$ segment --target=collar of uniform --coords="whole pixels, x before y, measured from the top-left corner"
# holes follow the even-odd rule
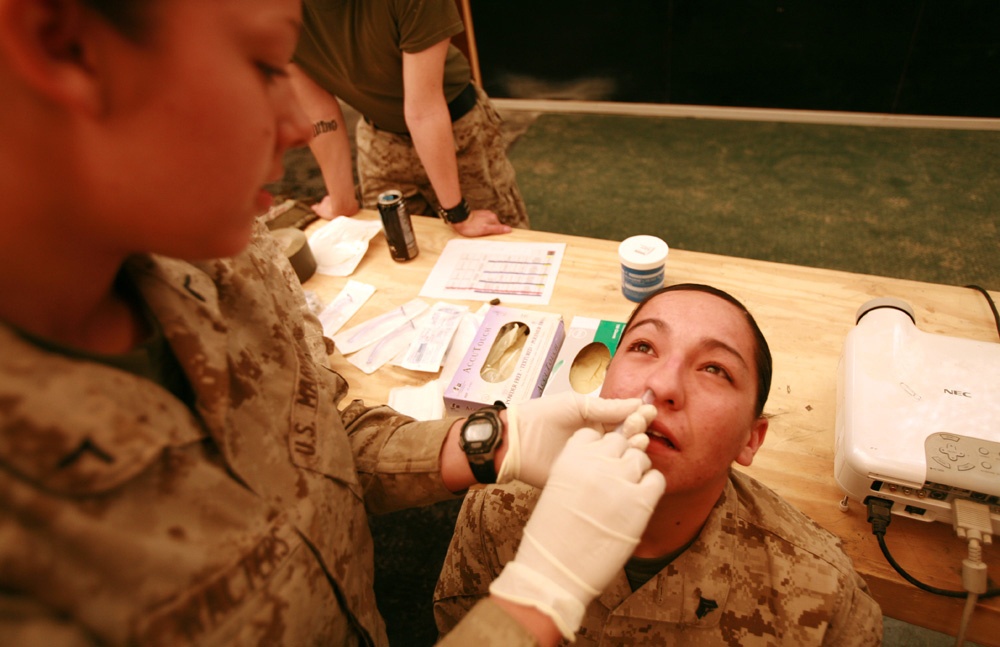
[[[173,352],[196,394],[197,413],[205,420],[210,431],[224,429],[230,399],[227,342],[228,328],[220,311],[219,295],[217,286],[231,271],[231,261],[208,261],[203,268],[186,262],[165,257],[138,256],[131,259],[127,266],[133,280],[150,310],[158,320]]]
[[[105,365],[77,360],[39,348],[6,326],[0,326],[0,460],[11,470],[53,492],[81,495],[105,491],[135,476],[159,455],[164,447],[197,441],[203,434],[189,410],[170,393],[153,383]]]
[[[646,619],[650,621],[705,628],[718,625],[728,599],[732,580],[728,572],[737,552],[737,539],[738,497],[730,479],[696,539],[687,550],[633,594],[623,570],[600,597],[600,601],[610,612],[607,622],[608,630],[613,627],[616,615],[632,624],[637,620]]]

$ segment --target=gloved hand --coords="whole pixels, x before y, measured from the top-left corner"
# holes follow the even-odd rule
[[[533,399],[511,405],[507,411],[507,435],[504,441],[508,448],[498,471],[497,483],[519,480],[535,487],[544,487],[552,463],[562,450],[568,438],[582,426],[607,431],[628,418],[624,430],[626,438],[635,438],[634,443],[649,442],[644,433],[656,414],[655,406],[643,403],[639,398],[621,399],[606,399],[569,392]]]
[[[550,616],[565,637],[570,640],[581,623],[587,605],[607,586],[633,552],[666,485],[662,473],[650,469],[651,461],[644,452],[630,446],[626,438],[618,433],[604,434],[584,427],[573,435],[553,465],[548,481],[526,526],[516,555],[490,587],[491,595],[532,607]]]

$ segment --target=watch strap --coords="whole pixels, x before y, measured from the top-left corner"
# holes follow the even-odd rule
[[[492,457],[490,459],[481,463],[473,462],[470,457],[469,465],[477,481],[481,484],[494,484],[497,480],[497,474]]]
[[[470,208],[464,196],[457,205],[449,209],[439,208],[439,216],[448,223],[453,225],[463,222],[469,218],[470,214]]]
[[[477,413],[482,412],[489,412],[499,427],[498,431],[500,435],[492,451],[487,454],[473,456],[466,454],[471,471],[479,484],[493,484],[497,482],[497,473],[494,462],[496,449],[502,442],[502,428],[503,424],[498,413],[502,410],[506,409],[506,405],[501,401],[497,400],[492,406],[478,410]],[[475,459],[483,459],[481,462]]]

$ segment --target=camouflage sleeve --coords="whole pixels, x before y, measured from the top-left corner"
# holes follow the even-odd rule
[[[440,451],[449,428],[454,421],[447,419],[420,423],[386,406],[367,407],[361,400],[354,400],[340,413],[349,437],[359,480],[363,489],[366,508],[371,513],[379,514],[401,509],[426,505],[439,501],[457,498],[442,482],[440,472]]]
[[[883,626],[883,616],[878,603],[871,597],[866,584],[859,575],[853,573],[853,586],[848,581],[842,589],[844,593],[834,615],[830,620],[830,626],[823,639],[823,644],[832,647],[875,647],[882,644]]]
[[[537,499],[538,490],[523,484],[515,482],[502,486],[489,486],[468,491],[457,520],[455,529],[434,594],[434,613],[439,632],[445,634],[455,627],[474,606],[489,594],[489,586],[507,563],[513,559],[520,541],[523,528]]]
[[[66,620],[58,618],[55,614],[47,611],[37,603],[12,594],[0,594],[0,645],[15,645],[27,647],[37,646],[82,647],[92,647],[98,644],[82,627]]]

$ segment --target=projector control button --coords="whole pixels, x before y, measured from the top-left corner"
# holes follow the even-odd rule
[[[961,471],[967,471],[975,468],[975,465],[972,463],[965,463],[958,466],[958,470]]]
[[[947,469],[951,469],[952,467],[950,463],[944,458],[940,456],[933,456],[933,460],[942,466]]]
[[[939,452],[948,455],[949,459],[953,461],[957,461],[959,457],[964,457],[965,453],[960,451],[954,445],[949,443],[946,446],[939,448]]]

